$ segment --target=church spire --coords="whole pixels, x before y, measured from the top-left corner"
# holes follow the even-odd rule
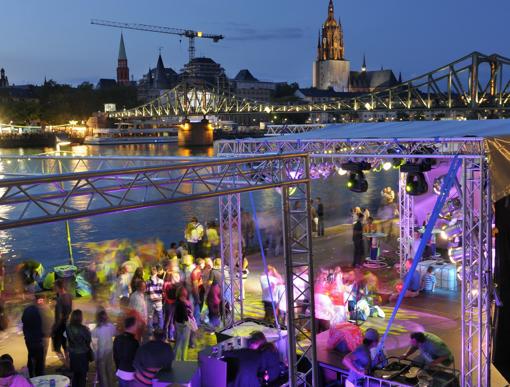
[[[366,72],[367,68],[366,63],[366,58],[364,53],[363,58],[363,63],[361,69],[362,72]]]
[[[121,33],[119,48],[118,58],[117,75],[117,83],[120,85],[129,85],[129,73],[128,62],[124,43],[123,34]]]
[[[334,7],[333,0],[331,0],[329,1],[328,12],[328,17],[333,18],[334,18]]]
[[[403,73],[399,72],[398,82],[399,84],[402,83],[402,74]]]
[[[127,62],[127,57],[125,47],[123,36],[123,34],[121,31],[121,36],[120,40],[119,49],[118,60],[126,60]]]

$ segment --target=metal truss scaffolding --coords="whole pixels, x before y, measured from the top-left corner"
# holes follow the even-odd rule
[[[219,141],[215,143],[217,155],[223,157],[263,154],[279,154],[287,152],[308,152],[313,165],[324,163],[339,165],[343,161],[351,160],[375,163],[390,159],[416,160],[424,158],[446,160],[451,160],[457,156],[463,163],[460,182],[456,180],[455,185],[457,193],[463,204],[464,216],[462,241],[463,251],[463,259],[459,275],[462,285],[462,353],[460,366],[462,371],[461,385],[466,387],[477,386],[490,387],[491,344],[492,260],[491,236],[492,214],[489,174],[483,138],[458,138],[342,139],[306,140],[284,139],[273,141],[265,139],[252,139],[232,141]],[[404,262],[411,254],[413,230],[413,198],[405,193],[405,173],[399,176],[400,256],[401,274]]]
[[[223,287],[223,294],[225,298],[223,308],[224,308],[223,319],[224,326],[231,326],[238,319],[243,319],[244,315],[243,300],[242,265],[241,261],[242,257],[241,210],[241,194],[234,194],[219,197],[221,252],[222,259]]]
[[[462,278],[462,347],[461,372],[463,386],[490,386],[491,334],[492,265],[491,248],[492,238],[492,205],[490,199],[490,189],[486,157],[481,158],[464,160],[462,181],[464,221],[463,226],[463,262],[461,274]]]
[[[282,192],[283,226],[283,238],[286,273],[287,293],[287,307],[289,351],[288,356],[290,386],[318,386],[318,376],[315,365],[309,368],[308,362],[317,365],[316,354],[316,334],[314,320],[314,279],[312,259],[311,210],[310,206],[311,188],[310,183],[306,182],[292,187],[283,187]],[[306,175],[310,175],[307,170]]]
[[[292,386],[303,385],[318,386],[314,323],[313,290],[313,273],[311,249],[309,156],[305,153],[298,154],[270,155],[242,158],[206,159],[145,158],[101,157],[91,158],[47,156],[35,157],[0,157],[0,211],[0,230],[109,213],[201,199],[219,197],[222,263],[223,271],[223,290],[230,307],[230,313],[223,313],[227,324],[243,317],[242,292],[242,263],[236,268],[236,260],[242,256],[241,219],[241,193],[273,188],[282,188],[286,276],[286,290],[288,297],[289,376]],[[301,309],[293,311],[297,304]]]
[[[399,264],[400,262],[399,273],[402,278],[405,274],[405,264],[406,260],[413,257],[413,253],[412,248],[413,244],[414,226],[413,221],[414,217],[413,212],[413,206],[414,202],[413,197],[407,194],[406,189],[406,173],[399,173],[399,194],[398,198],[399,202],[399,228],[400,232],[399,235],[400,239],[399,244]]]

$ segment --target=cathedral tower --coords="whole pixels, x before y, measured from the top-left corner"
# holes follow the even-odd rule
[[[335,20],[333,0],[329,0],[328,15],[322,27],[319,37],[317,52],[317,59],[313,65],[313,87],[320,89],[327,89],[331,87],[337,91],[349,91],[349,83],[350,63],[344,59],[343,33],[340,21]]]
[[[123,35],[121,32],[121,36],[119,48],[118,62],[117,71],[117,83],[120,85],[129,85],[129,71],[127,57],[124,42]]]

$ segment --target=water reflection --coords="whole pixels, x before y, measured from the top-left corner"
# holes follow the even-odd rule
[[[83,248],[84,243],[113,239],[130,239],[134,241],[152,238],[159,238],[166,244],[184,239],[184,226],[192,215],[196,215],[202,223],[218,218],[218,199],[213,199],[203,200],[103,215],[70,221],[74,253],[76,261],[87,259],[89,252]],[[312,197],[321,196],[325,209],[325,226],[350,222],[350,209],[356,206],[367,207],[375,214],[381,200],[380,191],[387,186],[391,186],[397,191],[397,171],[391,170],[366,174],[370,189],[364,194],[354,194],[345,187],[347,176],[332,175],[326,180],[314,180],[312,187]],[[46,266],[67,263],[68,257],[65,224],[61,222],[15,229],[0,233],[0,252],[7,258],[15,261],[32,258],[42,261]],[[117,156],[140,156],[144,155],[161,156],[213,156],[213,148],[180,148],[175,144],[124,144],[116,146],[90,146],[84,145],[68,147],[64,150],[80,156],[112,155]],[[259,218],[271,222],[280,220],[281,198],[275,189],[254,192],[254,197]],[[0,149],[0,154],[28,155],[54,151],[51,147],[43,149]],[[251,212],[248,194],[242,194],[242,207]],[[84,205],[85,197],[74,199],[80,206]],[[81,171],[86,170],[86,164],[81,164],[77,170]]]

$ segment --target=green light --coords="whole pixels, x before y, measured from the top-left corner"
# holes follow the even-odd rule
[[[350,188],[354,187],[353,186],[353,182],[352,181],[348,181],[347,183],[347,187]]]
[[[406,184],[406,192],[411,192],[412,190],[412,186],[408,184],[407,186]]]

